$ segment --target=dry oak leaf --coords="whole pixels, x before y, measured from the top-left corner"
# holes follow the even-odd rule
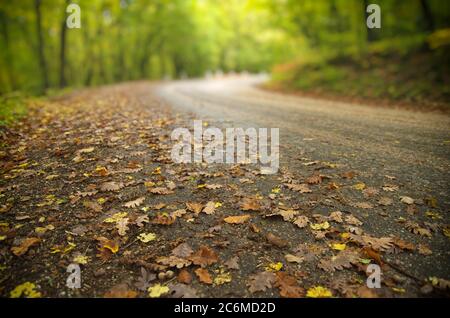
[[[309,176],[306,180],[306,183],[311,184],[320,184],[322,181],[323,176],[321,175],[314,175],[310,177]]]
[[[192,281],[192,276],[189,272],[188,270],[184,269],[182,270],[181,270],[177,277],[178,282],[185,284],[190,284]]]
[[[207,189],[219,189],[223,187],[223,185],[219,184],[206,184],[205,187]]]
[[[224,264],[228,269],[232,269],[239,270],[240,268],[238,261],[239,261],[239,257],[238,256],[234,256],[224,263]]]
[[[350,234],[349,236],[350,240],[351,240],[365,247],[369,247],[376,251],[385,251],[393,247],[394,242],[393,238],[389,237],[384,237],[378,238],[372,237],[368,235],[362,235]]]
[[[127,218],[123,218],[119,220],[118,220],[116,224],[116,228],[118,229],[118,234],[121,236],[125,236],[127,231],[129,230],[128,223],[129,223],[129,219]]]
[[[120,284],[113,287],[107,292],[104,295],[105,298],[136,298],[138,294],[137,292],[129,289],[127,284]]]
[[[188,212],[184,209],[178,209],[178,210],[171,212],[170,215],[172,218],[177,218],[182,216]]]
[[[203,209],[203,212],[209,215],[214,213],[215,211],[215,205],[216,205],[214,201],[209,201],[209,203],[208,201]]]
[[[272,287],[275,282],[277,278],[275,274],[276,273],[264,271],[250,276],[250,280],[248,284],[250,293],[253,293],[266,290],[272,288]]]
[[[123,188],[124,186],[125,185],[121,182],[104,182],[106,183],[102,183],[100,187],[100,190],[104,192],[111,191],[117,191]]]
[[[142,215],[138,217],[137,217],[134,223],[139,227],[143,227],[144,225],[144,223],[149,223],[149,219],[147,215]]]
[[[103,208],[102,207],[98,202],[92,201],[84,201],[83,204],[83,206],[95,212],[101,212]]]
[[[164,225],[170,225],[174,223],[176,219],[176,218],[163,213],[160,213],[156,215],[156,217],[151,220],[152,225],[153,224]]]
[[[410,221],[407,221],[405,224],[406,229],[407,229],[413,233],[416,234],[423,236],[430,237],[432,237],[431,231],[427,229],[422,227],[418,224],[414,222]]]
[[[192,287],[185,284],[178,283],[176,284],[169,284],[170,289],[171,297],[176,298],[198,298],[197,291],[193,288]]]
[[[385,197],[381,197],[378,201],[379,204],[384,206],[388,206],[393,204],[393,200],[391,198]]]
[[[19,246],[15,246],[11,248],[12,253],[17,256],[20,256],[26,253],[30,247],[35,245],[39,243],[41,240],[41,239],[34,237],[30,237],[25,239],[24,239]]]
[[[244,223],[250,219],[251,217],[250,215],[246,214],[247,215],[231,216],[227,217],[223,219],[226,223],[231,224],[240,224]]]
[[[339,223],[343,223],[342,214],[342,212],[338,211],[333,211],[335,212],[331,212],[329,216],[329,220],[332,221]]]
[[[311,193],[312,191],[308,186],[307,184],[285,184],[286,187],[291,190],[294,191],[302,193]]]
[[[178,257],[183,258],[187,258],[192,255],[193,251],[191,247],[186,243],[181,243],[171,251],[171,254]]]
[[[345,222],[351,225],[359,226],[363,224],[361,221],[352,215],[349,215],[345,216]]]
[[[402,196],[401,198],[401,202],[409,205],[414,204],[415,200],[411,198],[406,196]]]
[[[198,251],[189,257],[189,258],[193,263],[193,264],[202,266],[202,267],[216,263],[218,261],[218,257],[215,251],[210,248],[204,245],[200,247]]]
[[[260,204],[258,200],[254,198],[244,198],[240,208],[244,211],[259,211],[261,208]]]
[[[195,270],[195,273],[199,279],[200,282],[207,284],[212,284],[213,282],[213,281],[210,274],[209,274],[208,270],[200,267]]]
[[[141,197],[134,200],[124,203],[122,206],[129,208],[134,208],[139,206],[145,201],[145,197]]]
[[[203,204],[199,203],[191,202],[187,202],[186,204],[187,210],[188,210],[195,213],[195,214],[199,214],[202,210],[203,208]]]
[[[289,210],[278,210],[277,212],[270,214],[266,215],[267,217],[270,216],[282,216],[283,220],[286,221],[292,221],[298,213],[299,212],[291,209],[287,209]]]
[[[360,257],[356,251],[348,249],[340,252],[335,256],[328,260],[323,259],[319,262],[318,267],[323,270],[327,272],[333,272],[336,270],[342,270],[345,268],[350,268],[354,264],[358,263]]]
[[[166,256],[160,257],[159,256],[156,260],[156,262],[161,264],[166,265],[170,267],[175,267],[179,269],[189,266],[192,262],[189,260],[175,256],[171,255],[172,256],[164,257]]]
[[[157,187],[153,188],[149,188],[148,191],[153,194],[161,195],[165,195],[174,193],[174,192],[167,188],[163,187]]]
[[[297,279],[295,277],[291,276],[284,272],[277,272],[276,274],[276,278],[275,287],[278,287],[280,291],[280,295],[281,297],[292,298],[299,298],[304,296],[304,289],[299,286],[298,285]]]
[[[307,226],[309,222],[310,222],[308,217],[304,216],[298,216],[294,221],[293,223],[299,227],[299,228],[303,228]]]

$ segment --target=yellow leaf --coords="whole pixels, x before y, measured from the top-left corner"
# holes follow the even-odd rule
[[[340,235],[342,239],[348,239],[350,237],[350,233],[346,232],[342,233]]]
[[[280,188],[276,187],[277,188],[273,188],[271,191],[272,193],[277,194],[280,192]]]
[[[222,203],[220,202],[215,202],[215,208],[218,208],[222,206]]]
[[[280,262],[276,263],[271,263],[267,266],[266,266],[265,270],[268,271],[275,272],[279,271],[283,268],[283,264]]]
[[[231,282],[232,278],[231,279],[231,274],[223,271],[223,269],[222,269],[219,275],[217,275],[214,279],[214,285],[220,285]]]
[[[115,223],[124,218],[129,213],[125,212],[118,212],[120,213],[116,213],[111,217],[107,218],[102,222],[109,223]]]
[[[169,288],[166,286],[162,286],[161,284],[157,284],[153,286],[148,288],[149,296],[149,297],[153,298],[157,298],[169,292]]]
[[[345,243],[339,244],[341,243],[334,243],[336,244],[332,244],[332,249],[336,250],[341,251],[346,249],[346,245]]]
[[[87,264],[89,260],[89,257],[87,256],[81,255],[77,255],[79,256],[74,257],[73,261],[76,263],[81,264]]]
[[[331,291],[324,287],[320,286],[316,286],[309,289],[308,290],[306,296],[312,298],[321,298],[332,297],[332,295]]]
[[[6,239],[8,237],[5,235],[1,235],[0,237],[0,241],[2,241]]]
[[[156,239],[156,234],[152,233],[141,233],[138,237],[138,239],[142,242],[146,243],[152,241]]]
[[[358,183],[354,185],[353,188],[357,190],[364,190],[366,187],[367,186],[363,183]]]
[[[311,229],[316,230],[325,230],[329,228],[330,226],[328,222],[326,221],[322,223],[310,224]]]
[[[36,287],[34,283],[28,282],[26,282],[22,284],[15,287],[10,293],[10,297],[13,298],[18,298],[22,296],[26,297],[27,298],[37,298],[41,297],[41,293],[35,290]]]

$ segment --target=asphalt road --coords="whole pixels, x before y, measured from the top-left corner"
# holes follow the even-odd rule
[[[364,230],[377,236],[398,235],[419,244],[427,244],[433,251],[433,255],[426,257],[413,255],[402,260],[402,266],[418,277],[438,276],[449,278],[450,256],[448,252],[448,238],[439,233],[431,239],[425,239],[409,233],[399,223],[406,219],[423,224],[431,220],[425,216],[427,198],[437,199],[437,210],[443,217],[437,222],[442,229],[450,220],[448,213],[450,206],[449,184],[450,150],[450,116],[442,114],[418,112],[405,109],[360,105],[274,93],[258,88],[258,84],[268,79],[263,76],[246,76],[216,79],[169,82],[159,86],[156,93],[175,110],[181,114],[189,113],[193,119],[201,119],[225,127],[280,127],[280,166],[306,178],[304,163],[313,160],[337,164],[340,171],[355,171],[359,177],[354,182],[363,182],[368,186],[381,190],[384,184],[392,182],[400,187],[394,195],[394,205],[382,208],[382,218],[369,216],[379,213],[375,211],[364,212],[365,220]],[[416,214],[407,214],[405,205],[399,202],[402,196],[413,197],[420,208]],[[349,200],[355,202],[364,200],[363,196],[357,197],[348,192]]]

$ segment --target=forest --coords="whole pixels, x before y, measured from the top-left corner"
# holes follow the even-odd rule
[[[450,2],[437,0],[383,0],[375,1],[381,8],[382,28],[369,30],[366,26],[368,0],[302,0],[233,0],[225,1],[203,0],[25,0],[21,1],[2,1],[0,5],[1,39],[0,95],[17,90],[37,95],[52,89],[87,86],[142,79],[162,79],[203,76],[209,72],[274,72],[275,85],[284,89],[321,89],[339,92],[350,89],[345,85],[362,71],[367,73],[364,79],[369,88],[354,82],[349,91],[358,94],[381,95],[386,93],[395,97],[422,97],[434,85],[433,100],[448,101],[448,47],[450,40]],[[81,7],[81,28],[66,28],[67,6],[73,2]],[[411,84],[399,88],[396,81],[404,82],[405,77],[414,79]],[[389,78],[391,86],[385,84],[385,78]],[[418,70],[410,63],[419,65]]]

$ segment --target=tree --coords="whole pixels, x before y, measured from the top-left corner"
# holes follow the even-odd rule
[[[48,72],[47,67],[46,61],[44,53],[44,39],[42,31],[42,27],[41,6],[41,0],[35,0],[34,5],[35,12],[36,18],[36,25],[38,48],[38,53],[39,63],[41,71],[42,81],[42,88],[44,91],[49,88]]]

